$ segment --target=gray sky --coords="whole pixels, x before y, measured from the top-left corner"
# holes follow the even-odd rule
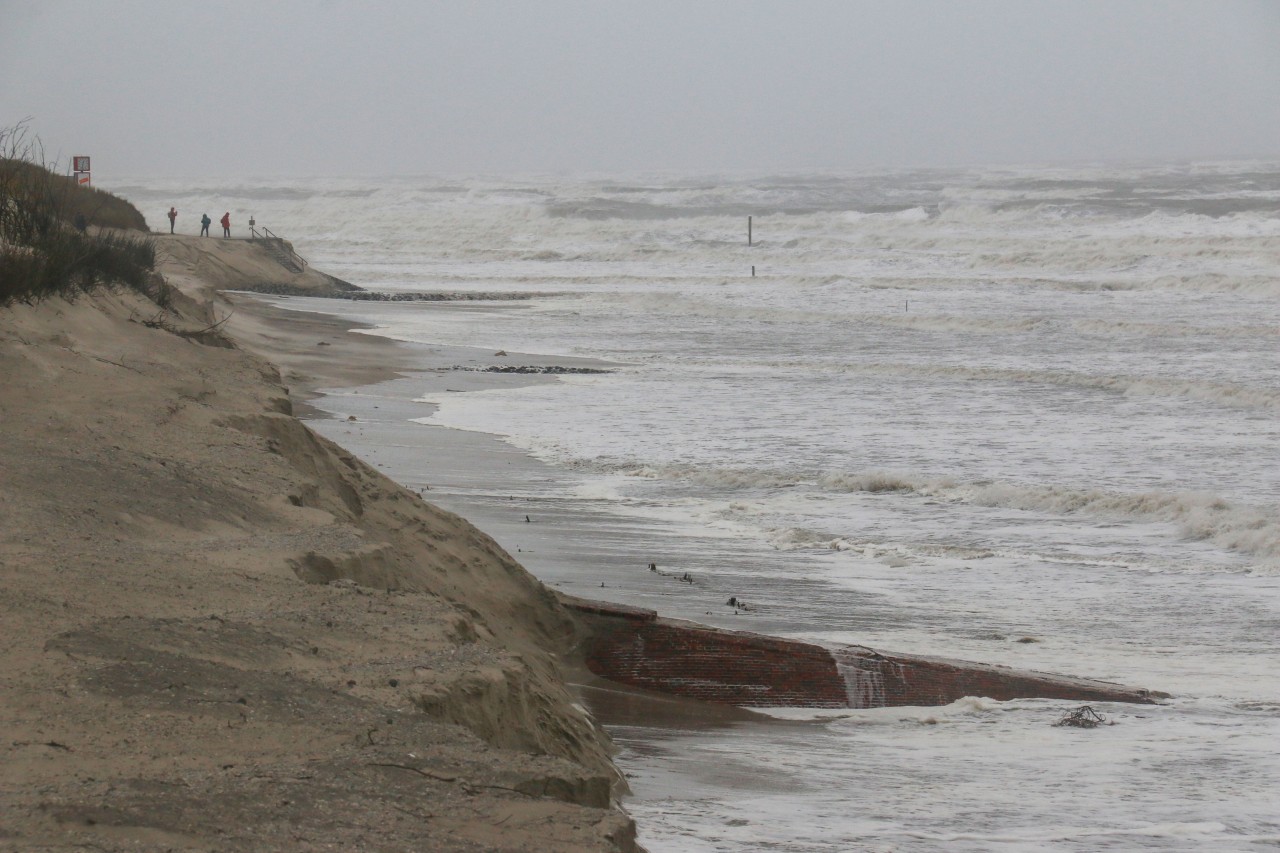
[[[0,127],[27,117],[51,159],[91,154],[95,175],[202,175],[583,172],[618,171],[787,171],[894,166],[1168,160],[1280,159],[1280,1],[1236,0],[1146,2],[1142,0],[722,0],[528,0],[524,2],[393,2],[0,0]]]

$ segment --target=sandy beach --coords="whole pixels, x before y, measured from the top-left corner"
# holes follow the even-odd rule
[[[159,272],[174,292],[169,312],[130,292],[12,307],[0,315],[0,417],[6,440],[0,444],[0,674],[2,849],[366,849],[627,851],[636,849],[632,820],[615,805],[621,778],[609,760],[609,744],[566,686],[566,665],[575,641],[575,625],[550,593],[492,540],[462,519],[432,506],[297,421],[309,388],[374,382],[403,368],[390,341],[349,332],[333,321],[218,295],[221,289],[325,294],[334,283],[320,272],[288,273],[249,242],[159,236]]]

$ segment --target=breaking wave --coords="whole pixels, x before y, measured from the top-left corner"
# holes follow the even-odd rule
[[[847,365],[840,369],[850,373],[911,376],[961,381],[983,381],[1027,383],[1098,389],[1134,397],[1163,397],[1180,398],[1232,408],[1272,410],[1280,410],[1280,389],[1231,383],[1176,378],[1086,374],[1082,373],[1024,370],[1006,368],[935,365],[926,366],[883,364]]]
[[[1202,336],[1221,338],[1280,337],[1280,327],[1261,325],[1204,325],[1157,323],[1121,320],[1095,319],[1073,321],[1072,327],[1081,334],[1111,337],[1121,336],[1176,337],[1184,338]]]
[[[605,465],[611,473],[654,479],[675,480],[723,490],[811,489],[822,492],[919,497],[940,502],[1045,513],[1057,516],[1085,516],[1102,520],[1125,520],[1172,523],[1188,539],[1208,542],[1225,550],[1263,560],[1268,568],[1280,569],[1280,511],[1233,504],[1215,495],[1198,492],[1153,492],[1131,493],[1052,486],[989,482],[961,482],[948,478],[929,478],[900,472],[872,471],[849,473],[804,474],[752,469],[712,468],[680,464],[661,466]],[[773,540],[778,547],[829,547],[838,550],[862,549],[869,543],[793,528],[774,533]],[[933,555],[971,558],[988,554],[983,548],[931,545]]]

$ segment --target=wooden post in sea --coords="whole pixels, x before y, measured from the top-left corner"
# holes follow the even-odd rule
[[[755,277],[756,273],[756,269],[754,265],[752,265],[751,268],[751,277]]]
[[[752,244],[752,216],[748,216],[748,245],[751,246]]]

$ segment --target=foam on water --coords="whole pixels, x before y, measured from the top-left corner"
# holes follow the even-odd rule
[[[1101,707],[1113,725],[1090,731],[1053,728],[1064,703],[967,699],[944,708],[865,710],[709,731],[615,727],[643,843],[659,851],[1249,850],[1280,843],[1274,800],[1280,785],[1280,419],[1280,168],[1273,164],[1205,164],[1187,167],[1032,169],[735,177],[611,176],[509,180],[414,177],[241,181],[219,186],[140,180],[119,189],[158,221],[171,203],[193,222],[201,210],[233,210],[233,230],[254,215],[320,268],[373,290],[493,295],[460,304],[319,301],[321,308],[375,325],[373,333],[428,344],[609,359],[615,371],[517,388],[423,395],[408,378],[394,385],[405,407],[390,475],[408,477],[419,456],[405,430],[446,427],[499,436],[551,466],[501,486],[485,471],[433,493],[451,508],[494,521],[493,534],[514,551],[538,525],[503,526],[499,502],[519,497],[534,515],[599,518],[599,543],[541,541],[516,556],[569,585],[573,565],[607,573],[612,563],[660,550],[699,581],[673,596],[649,573],[613,572],[603,593],[679,616],[743,625],[722,613],[728,593],[753,602],[752,623],[799,637],[1104,678],[1177,693],[1164,708]],[[334,401],[371,431],[332,434],[358,451],[373,434],[371,403],[351,394]],[[875,675],[849,671],[850,695],[874,704]],[[745,246],[745,216],[754,216],[755,246]]]

